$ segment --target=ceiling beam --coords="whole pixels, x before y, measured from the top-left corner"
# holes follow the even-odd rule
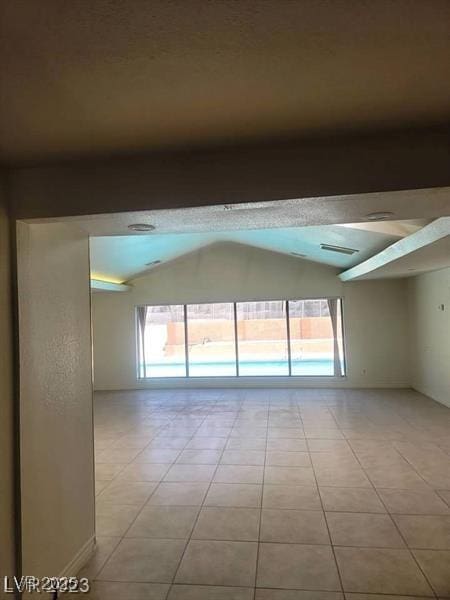
[[[131,290],[131,286],[112,282],[95,279],[91,279],[90,282],[91,286],[91,290],[100,292],[126,292]]]
[[[381,269],[385,266],[440,240],[450,235],[450,217],[443,217],[438,219],[414,233],[396,242],[372,257],[353,267],[341,273],[338,277],[344,282],[348,282],[363,278],[373,272]]]
[[[450,172],[448,168],[448,149],[449,129],[443,128],[367,135],[333,136],[305,139],[282,143],[273,141],[257,144],[157,153],[98,161],[75,161],[52,165],[9,169],[9,190],[15,217],[21,219],[59,217],[93,214],[220,205],[227,205],[295,199],[311,199],[377,192],[445,187],[450,185]]]

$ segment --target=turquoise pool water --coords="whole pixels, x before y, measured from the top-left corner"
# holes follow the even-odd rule
[[[247,362],[243,361],[239,363],[239,376],[289,376],[288,362],[284,361],[278,361],[268,360]],[[292,376],[332,376],[334,367],[332,359],[325,358],[319,359],[291,360]],[[190,362],[189,369],[189,377],[215,377],[236,376],[235,362]],[[146,363],[146,377],[185,377],[186,375],[184,363]],[[143,375],[143,364],[140,368],[141,377]]]

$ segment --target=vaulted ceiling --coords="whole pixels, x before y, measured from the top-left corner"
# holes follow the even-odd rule
[[[91,269],[93,278],[122,283],[194,250],[219,242],[232,242],[256,247],[336,267],[345,270],[371,257],[397,241],[420,229],[424,223],[420,221],[392,222],[385,223],[362,223],[351,225],[345,225],[260,229],[245,229],[217,232],[107,236],[91,237]],[[321,244],[349,248],[356,252],[351,255],[322,249]]]
[[[0,155],[7,164],[154,149],[163,147],[225,143],[358,130],[363,131],[426,125],[450,120],[450,3],[446,0],[411,1],[407,0],[363,2],[359,0],[279,0],[273,1],[235,0],[129,0],[125,2],[57,0],[2,0],[0,10]]]

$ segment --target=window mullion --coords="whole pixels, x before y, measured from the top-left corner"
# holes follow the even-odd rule
[[[238,337],[237,315],[237,303],[235,302],[233,303],[234,323],[235,347],[235,351],[236,371],[236,376],[239,377],[239,358]]]
[[[183,305],[184,315],[184,330],[185,336],[184,334],[185,344],[185,367],[186,377],[189,377],[189,361],[188,340],[188,332],[187,311],[187,305],[185,304]]]
[[[290,377],[292,374],[291,353],[291,344],[290,327],[289,306],[289,302],[290,301],[286,300],[286,325],[287,337],[288,359],[288,373]]]

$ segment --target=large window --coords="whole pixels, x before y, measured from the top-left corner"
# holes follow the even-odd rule
[[[236,351],[234,317],[234,303],[216,303],[212,304],[195,304],[186,306],[189,376],[233,376],[237,375],[236,366]]]
[[[343,337],[342,302],[340,298],[266,301],[158,306],[137,306],[138,378],[171,377],[261,376],[345,376],[345,363]]]
[[[138,346],[139,365],[138,372],[140,378],[155,377],[183,377],[187,376],[186,365],[185,322],[183,305],[171,305],[167,306],[137,306]]]
[[[239,367],[239,375],[246,376],[275,375],[289,375],[288,345],[286,311],[286,301],[264,301],[262,302],[247,302],[237,303],[237,320]]]

